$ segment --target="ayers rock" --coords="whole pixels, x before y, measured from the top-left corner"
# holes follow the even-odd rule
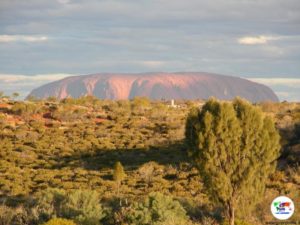
[[[50,96],[54,96],[60,99],[71,97],[76,98],[87,95],[92,95],[102,99],[131,99],[136,96],[146,96],[152,99],[207,99],[212,96],[220,99],[229,100],[237,96],[239,96],[253,102],[268,101],[278,101],[277,97],[269,87],[244,79],[236,77],[199,72],[179,72],[175,73],[143,73],[139,74],[119,73],[104,73],[88,75],[74,76],[65,78],[42,86],[33,90],[29,96],[33,96],[39,98],[46,98]]]

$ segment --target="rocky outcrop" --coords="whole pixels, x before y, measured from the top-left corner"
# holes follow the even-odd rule
[[[229,100],[237,96],[245,98],[252,102],[269,101],[278,101],[278,98],[270,88],[264,85],[240,78],[236,77],[220,75],[208,73],[183,73],[146,73],[140,74],[106,73],[68,77],[42,86],[33,90],[29,95],[39,98],[45,98],[53,96],[61,99],[69,97],[77,98],[86,95],[92,95],[102,99],[130,99],[136,96],[146,96],[152,99],[207,99],[212,96],[220,99]]]

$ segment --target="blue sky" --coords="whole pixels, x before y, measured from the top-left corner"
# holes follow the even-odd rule
[[[212,0],[208,1],[198,0],[122,0],[118,1],[112,0],[1,0],[0,5],[0,89],[9,94],[14,91],[18,91],[24,96],[33,88],[50,81],[74,74],[88,74],[102,72],[202,71],[243,77],[263,83],[273,88],[281,100],[300,101],[300,0]]]

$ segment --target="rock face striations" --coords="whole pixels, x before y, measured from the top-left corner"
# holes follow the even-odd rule
[[[152,99],[207,99],[212,96],[219,99],[228,100],[232,99],[237,96],[239,96],[253,102],[268,101],[278,101],[277,97],[271,89],[266,86],[244,79],[235,77],[199,72],[191,73],[146,73],[140,74],[106,73],[68,77],[61,80],[49,83],[33,90],[29,95],[39,98],[45,98],[54,96],[60,99],[71,97],[76,98],[87,95],[92,95],[102,99],[131,99],[137,96],[146,96]]]

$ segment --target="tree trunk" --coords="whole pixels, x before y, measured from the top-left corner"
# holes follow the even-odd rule
[[[232,203],[229,203],[229,223],[230,225],[234,225],[235,217],[235,211],[234,207]]]
[[[120,197],[120,187],[121,183],[119,182],[118,181],[117,190],[117,197],[119,198],[119,202],[120,208],[122,205],[122,201]]]
[[[120,189],[120,183],[118,181],[117,186],[117,197],[119,197]]]

